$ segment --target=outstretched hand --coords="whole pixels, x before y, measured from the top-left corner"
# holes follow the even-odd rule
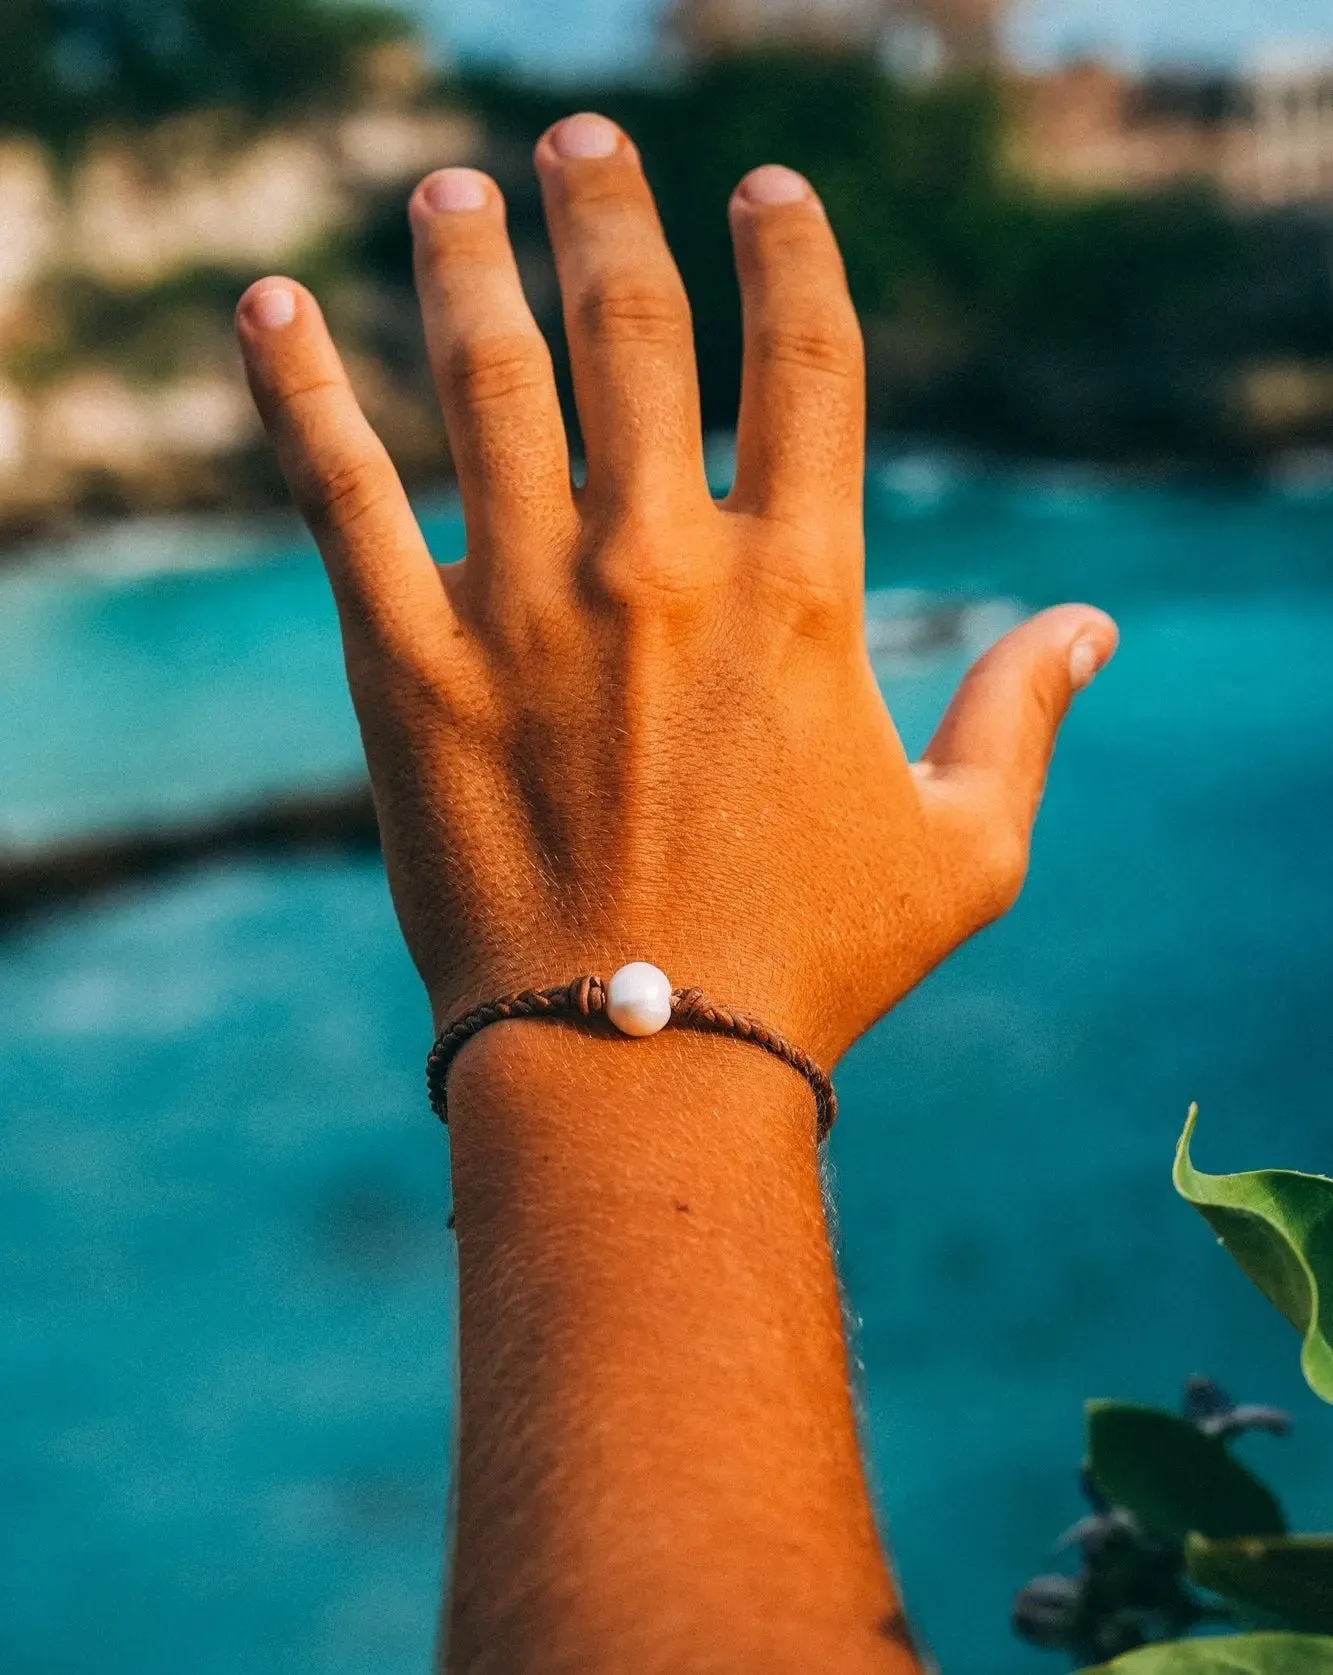
[[[1014,902],[1057,730],[1072,696],[1112,655],[1117,633],[1106,615],[1081,604],[1049,609],[1009,634],[972,668],[922,760],[909,763],[871,673],[863,636],[864,366],[861,339],[835,241],[819,201],[804,179],[776,165],[758,168],[737,187],[729,212],[743,299],[745,348],[735,487],[717,504],[706,485],[689,306],[632,143],[604,118],[579,114],[546,133],[535,152],[562,296],[588,477],[575,489],[549,353],[523,295],[496,184],[475,170],[448,169],[426,179],[411,200],[418,289],[467,524],[467,558],[443,570],[434,564],[388,457],[360,411],[313,297],[288,279],[260,280],[241,301],[237,324],[253,390],[294,494],[318,541],[334,589],[398,916],[441,1025],[479,999],[644,959],[765,1020],[829,1063],[945,955]]]

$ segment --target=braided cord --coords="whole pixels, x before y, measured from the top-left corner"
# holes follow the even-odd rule
[[[432,1109],[447,1124],[446,1088],[450,1067],[464,1045],[489,1025],[514,1018],[593,1019],[606,1010],[606,986],[599,977],[584,974],[566,984],[535,990],[526,990],[480,1004],[460,1016],[438,1036],[427,1059],[427,1083]],[[817,1105],[817,1142],[825,1141],[837,1115],[837,1101],[830,1078],[817,1062],[779,1032],[750,1015],[712,1002],[699,988],[672,991],[670,1027],[727,1036],[752,1043],[794,1069],[810,1083]]]

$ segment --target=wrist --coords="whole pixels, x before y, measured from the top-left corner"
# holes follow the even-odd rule
[[[808,1081],[798,1072],[745,1040],[672,1027],[646,1039],[622,1036],[603,1019],[512,1018],[489,1025],[465,1044],[454,1062],[449,1081],[449,1122],[455,1149],[515,1142],[529,1148],[539,1142],[608,1150],[651,1145],[664,1153],[749,1144],[814,1160],[816,1136],[816,1101]]]
[[[630,962],[606,980],[588,973],[568,982],[510,993],[469,1008],[438,1034],[426,1065],[431,1105],[442,1120],[448,1121],[448,1083],[452,1067],[461,1051],[480,1034],[502,1022],[529,1021],[584,1029],[598,1035],[640,1040],[652,1038],[667,1029],[736,1040],[768,1055],[790,1068],[808,1083],[816,1103],[816,1139],[825,1140],[836,1117],[836,1096],[828,1073],[796,1043],[758,1018],[715,1001],[698,988],[673,988],[664,970],[645,962]]]

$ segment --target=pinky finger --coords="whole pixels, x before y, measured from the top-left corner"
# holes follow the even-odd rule
[[[320,549],[339,608],[345,637],[356,636],[405,652],[421,640],[447,609],[441,581],[393,464],[361,410],[314,297],[291,280],[274,278],[259,281],[244,294],[237,309],[237,333],[251,390],[291,492]]]

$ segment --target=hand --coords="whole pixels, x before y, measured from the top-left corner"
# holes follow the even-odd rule
[[[745,355],[735,488],[720,505],[706,487],[689,307],[632,143],[603,118],[581,114],[547,132],[534,153],[560,281],[587,472],[586,487],[574,489],[549,354],[522,294],[497,187],[478,172],[451,168],[426,179],[411,200],[418,289],[467,524],[465,562],[436,569],[388,458],[358,408],[313,298],[288,280],[261,280],[242,300],[237,321],[253,391],[333,582],[398,917],[441,1024],[481,999],[643,959],[782,1030],[828,1064],[951,950],[1016,899],[1055,735],[1072,695],[1113,653],[1115,626],[1089,606],[1060,606],[1017,628],[973,667],[922,761],[909,764],[872,676],[863,638],[864,371],[861,339],[836,246],[818,198],[798,175],[770,165],[739,186],[729,208],[744,305]]]

